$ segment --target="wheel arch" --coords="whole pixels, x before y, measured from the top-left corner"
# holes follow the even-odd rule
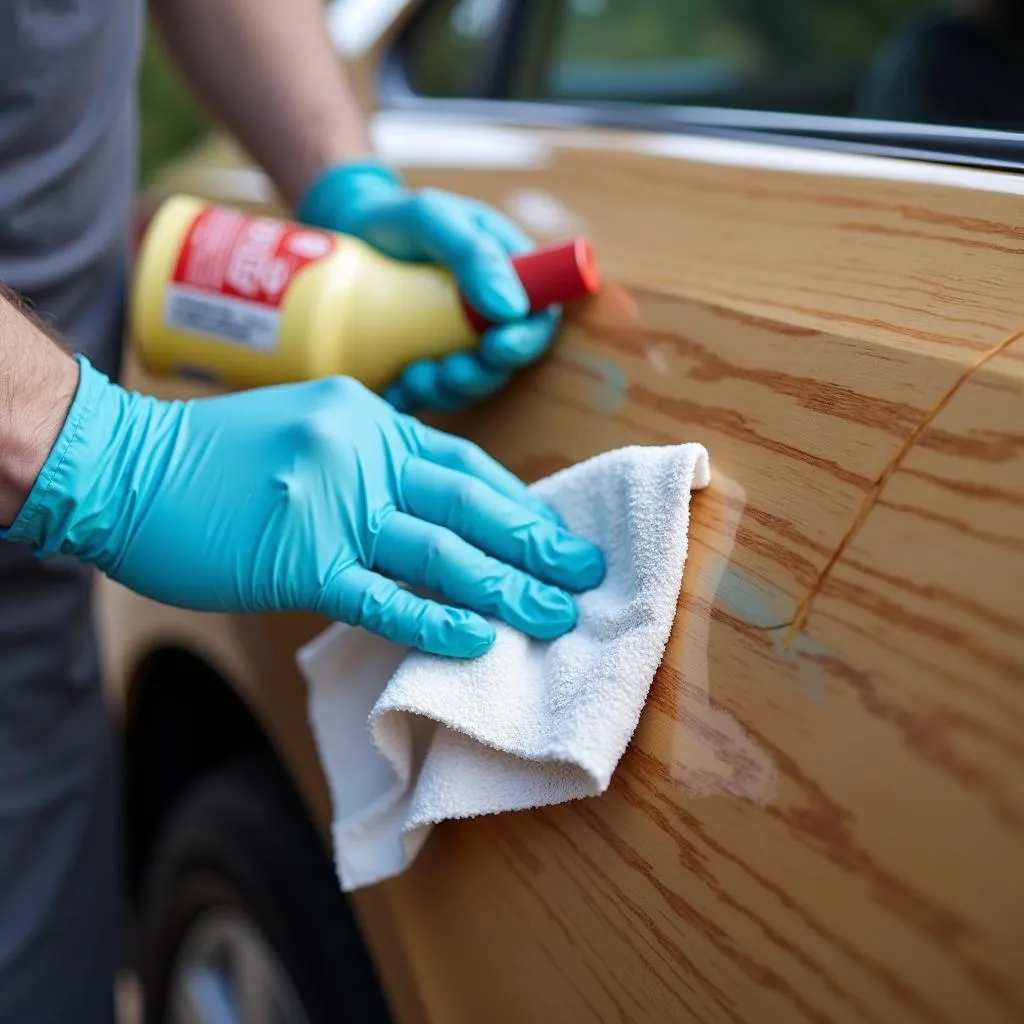
[[[140,660],[128,682],[122,731],[127,883],[133,898],[138,895],[145,869],[165,821],[184,794],[215,769],[233,759],[258,753],[282,761],[255,715],[233,685],[211,663],[182,646],[169,644],[149,650]]]

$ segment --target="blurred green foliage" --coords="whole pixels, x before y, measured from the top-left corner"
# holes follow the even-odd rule
[[[934,0],[727,0],[566,0],[560,54],[565,59],[653,60],[698,58],[756,51],[777,60],[805,60],[818,56],[868,58],[911,14],[943,7]]]
[[[147,184],[160,167],[203,137],[209,127],[209,120],[169,61],[165,50],[151,29],[147,35],[139,80],[140,116],[140,158],[142,183]]]

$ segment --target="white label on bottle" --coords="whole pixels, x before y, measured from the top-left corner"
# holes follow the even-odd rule
[[[276,346],[281,315],[277,309],[269,309],[248,301],[210,294],[182,286],[171,286],[167,289],[164,313],[165,324],[174,329],[247,346],[262,351],[272,351]]]

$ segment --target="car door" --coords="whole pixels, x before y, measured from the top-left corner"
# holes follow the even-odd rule
[[[413,182],[480,196],[518,219],[541,241],[586,232],[609,282],[600,298],[571,315],[551,355],[477,412],[438,421],[470,436],[530,480],[614,446],[702,441],[711,454],[713,485],[693,500],[690,549],[675,628],[634,741],[605,797],[538,811],[449,824],[439,829],[406,876],[356,897],[366,921],[386,934],[434,1021],[998,1021],[1024,1016],[1024,780],[1024,612],[1024,176],[1024,121],[1012,90],[1024,66],[1010,4],[958,15],[941,4],[624,0],[445,0],[421,6],[382,52],[374,139]]]
[[[498,397],[441,425],[471,436],[529,480],[618,445],[702,441],[710,451],[713,483],[692,501],[689,556],[672,637],[636,734],[606,795],[570,805],[440,826],[407,875],[353,896],[398,1020],[459,1024],[482,1021],[1001,1021],[1024,1017],[1022,840],[1024,507],[1024,121],[1019,6],[998,0],[967,5],[887,0],[348,0],[331,6],[332,24],[373,113],[374,144],[410,181],[479,196],[516,218],[541,242],[585,232],[604,266],[605,291],[569,316],[552,353]],[[134,663],[167,639],[198,655],[244,697],[326,835],[329,814],[293,653],[325,624],[308,616],[205,617],[164,609],[108,587],[112,660],[130,692]],[[163,184],[261,208],[271,200],[266,181],[217,143],[208,167],[187,164]],[[149,377],[132,364],[128,378],[146,391],[184,395],[204,388]]]

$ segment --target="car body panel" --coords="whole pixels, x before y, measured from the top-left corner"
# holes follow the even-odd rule
[[[634,739],[604,797],[553,808],[441,825],[407,875],[354,896],[400,1022],[1010,1020],[1023,1015],[1024,693],[1024,519],[1024,179],[999,173],[636,131],[521,126],[394,112],[379,116],[374,135],[411,181],[476,195],[513,214],[541,240],[586,232],[609,281],[603,295],[572,313],[551,355],[478,411],[434,421],[473,438],[529,480],[618,445],[702,441],[710,451],[713,483],[692,502],[690,551],[674,631]],[[322,828],[330,815],[292,655],[326,623],[311,616],[206,616],[166,610],[106,584],[103,617],[115,691],[130,694],[133,666],[153,644],[182,644],[217,666],[250,704],[279,749]],[[202,160],[181,165],[163,185],[261,206],[270,193],[237,152],[217,141]],[[151,378],[129,359],[128,380],[159,395],[201,393],[202,386]]]

